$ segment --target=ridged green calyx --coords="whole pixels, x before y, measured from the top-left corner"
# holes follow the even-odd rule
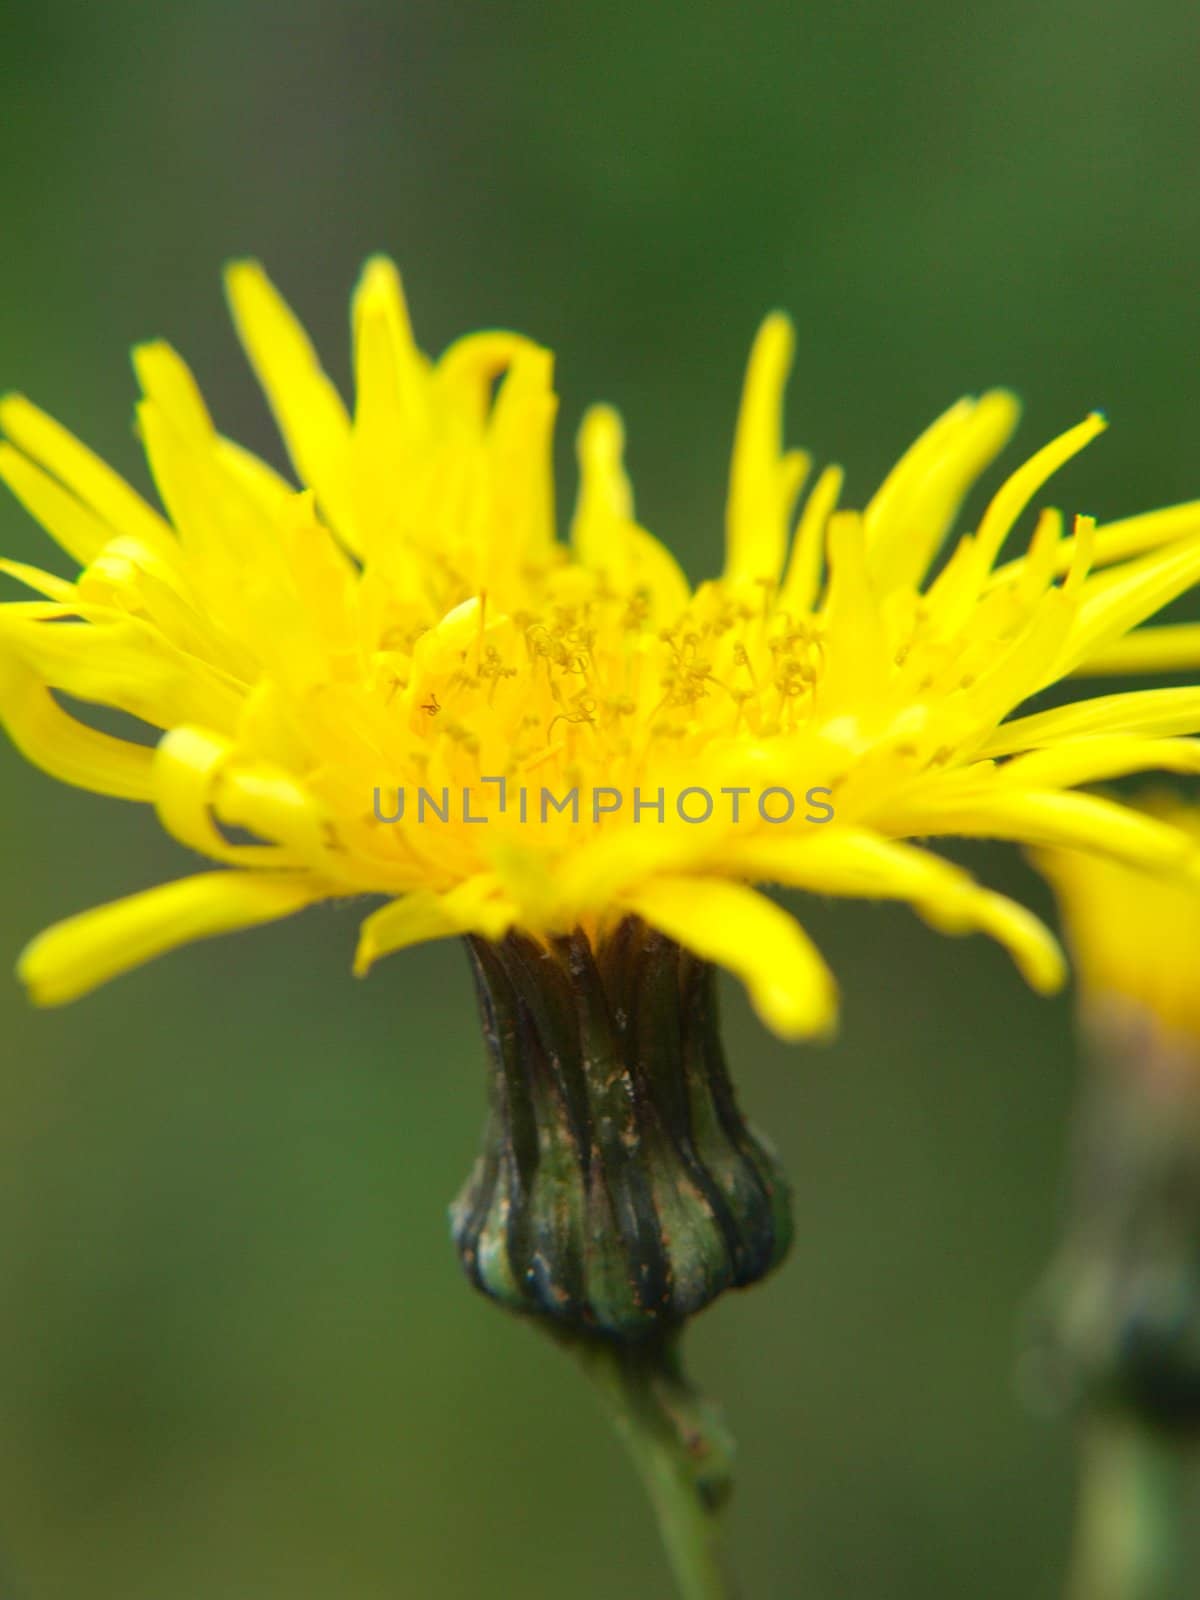
[[[489,1115],[476,1168],[452,1209],[454,1239],[466,1272],[479,1289],[512,1309],[550,1319],[561,1327],[632,1341],[682,1323],[726,1290],[755,1282],[781,1261],[791,1240],[789,1190],[773,1156],[740,1116],[719,1040],[714,969],[631,917],[595,947],[580,931],[544,945],[514,934],[497,943],[469,940],[491,1069]]]

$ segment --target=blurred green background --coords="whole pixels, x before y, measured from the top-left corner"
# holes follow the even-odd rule
[[[740,370],[757,319],[782,304],[799,324],[791,435],[846,466],[858,502],[917,430],[960,392],[1003,381],[1025,395],[1030,449],[1098,404],[1115,427],[1060,479],[1059,502],[1108,517],[1200,494],[1199,195],[1194,83],[1200,14],[1190,0],[1005,5],[637,3],[561,7],[515,4],[85,6],[52,2],[9,11],[1,67],[0,383],[28,391],[141,483],[126,348],[162,334],[191,358],[223,427],[278,459],[278,448],[225,318],[217,271],[231,254],[259,254],[305,318],[339,379],[347,378],[346,299],[362,257],[383,248],[400,260],[427,349],[481,324],[513,324],[559,351],[564,472],[583,403],[607,397],[625,412],[642,517],[703,574],[718,562],[725,469]],[[62,1012],[33,1014],[12,980],[0,981],[0,1595],[18,1600],[357,1600],[665,1596],[668,1587],[648,1509],[593,1401],[559,1355],[466,1289],[448,1241],[445,1208],[472,1160],[483,1107],[482,1059],[463,954],[447,944],[391,959],[361,985],[348,976],[356,913],[327,911],[175,955]],[[693,1331],[696,1372],[725,1402],[743,1448],[731,1540],[746,1596],[759,1600],[1055,1595],[1066,1550],[1072,1464],[1066,1427],[1030,1413],[1015,1378],[1018,1321],[1051,1244],[1072,1065],[1068,1003],[1036,1000],[996,949],[936,938],[904,911],[805,906],[844,984],[844,1030],[831,1049],[792,1050],[767,1037],[730,985],[727,1030],[746,1105],[782,1148],[797,1186],[798,1244],[777,1280],[711,1310]],[[3,965],[47,921],[189,868],[143,810],[63,789],[5,756],[0,767]],[[981,848],[963,858],[1044,908],[1046,896],[1011,851]],[[4,552],[54,565],[48,544],[11,501],[0,506]]]

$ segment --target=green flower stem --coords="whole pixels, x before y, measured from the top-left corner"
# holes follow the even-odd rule
[[[1089,1421],[1084,1434],[1073,1568],[1068,1589],[1069,1600],[1184,1600],[1183,1528],[1187,1461],[1184,1445],[1125,1416],[1099,1414]]]
[[[572,1353],[599,1390],[648,1490],[682,1600],[731,1600],[733,1592],[720,1558],[720,1513],[732,1489],[733,1442],[718,1412],[685,1378],[679,1360],[679,1331],[628,1344],[555,1332],[552,1336]]]

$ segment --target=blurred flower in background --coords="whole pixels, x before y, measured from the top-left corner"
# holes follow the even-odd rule
[[[1089,859],[1076,851],[1043,852],[1036,860],[1056,891],[1079,983],[1081,1021],[1099,1036],[1123,1030],[1144,1041],[1144,1048],[1134,1053],[1148,1077],[1173,1062],[1191,1075],[1196,1069],[1183,1066],[1190,1055],[1200,1064],[1200,984],[1197,980],[1200,951],[1200,897],[1193,882],[1180,875],[1138,873],[1113,860]],[[1200,808],[1165,789],[1140,800],[1145,814],[1187,833],[1200,845]]]
[[[1196,1573],[1197,1442],[1200,1437],[1200,1007],[1196,970],[1200,945],[1200,890],[1181,876],[1158,877],[1073,852],[1046,852],[1037,861],[1055,888],[1080,981],[1079,1011],[1086,1060],[1080,1086],[1067,1213],[1061,1246],[1037,1301],[1027,1371],[1042,1393],[1079,1414],[1083,1464],[1072,1596],[1085,1600],[1188,1593]],[[1144,798],[1145,810],[1200,839],[1200,809],[1164,792]]]
[[[1073,1388],[1103,1404],[1115,1404],[1185,1432],[1200,1425],[1200,1004],[1196,980],[1200,933],[1200,895],[1195,884],[1179,876],[1158,877],[1109,861],[1086,859],[1073,851],[1040,855],[1039,864],[1055,887],[1079,975],[1081,1028],[1089,1063],[1081,1085],[1082,1107],[1069,1235],[1051,1297],[1060,1326],[1061,1354]],[[1200,810],[1161,794],[1147,801],[1148,812],[1200,838]]]

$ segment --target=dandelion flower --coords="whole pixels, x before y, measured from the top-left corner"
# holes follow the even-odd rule
[[[35,1002],[60,1004],[172,947],[344,897],[386,896],[361,925],[356,971],[407,944],[454,934],[546,942],[578,933],[596,950],[629,918],[739,975],[767,1024],[789,1038],[825,1030],[835,1011],[835,984],[801,924],[754,885],[906,901],[938,929],[993,934],[1039,990],[1061,981],[1061,955],[1035,917],[911,840],[962,834],[1080,848],[1154,870],[1194,871],[1195,837],[1076,787],[1138,769],[1198,770],[1200,687],[1113,694],[1021,715],[1029,697],[1075,673],[1189,665],[1200,659],[1200,628],[1140,626],[1200,577],[1200,504],[1099,525],[1043,509],[1025,553],[1005,557],[1013,527],[1053,473],[1105,426],[1092,415],[1043,447],[1000,486],[978,523],[940,560],[965,494],[1010,438],[1018,407],[1002,390],[958,402],[919,437],[862,511],[838,509],[841,471],[827,466],[799,506],[808,457],[782,445],[782,402],[793,337],[783,316],[768,317],[752,349],[732,454],[724,573],[693,589],[668,551],[636,521],[617,415],[589,411],[579,433],[580,488],[566,541],[556,535],[551,445],[556,406],[549,352],[511,332],[471,334],[431,361],[415,344],[396,269],[372,259],[352,302],[356,402],[348,411],[292,313],[255,263],[235,264],[227,280],[235,325],[279,423],[300,490],[216,430],[185,362],[163,342],[136,350],[139,430],[163,510],[156,509],[52,419],[20,395],[0,403],[0,475],[81,569],[74,582],[10,561],[2,569],[36,596],[0,606],[0,717],[21,753],[62,781],[154,806],[163,827],[215,867],[56,924],[27,947],[18,970]],[[121,737],[88,724],[88,705],[136,717],[152,738]]]

